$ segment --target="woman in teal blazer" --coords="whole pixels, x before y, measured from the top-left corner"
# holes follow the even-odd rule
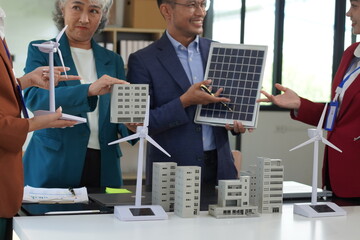
[[[25,180],[25,185],[36,187],[80,187],[90,133],[89,122],[88,123],[76,125],[72,128],[60,129],[47,129],[35,131],[23,157]],[[82,84],[79,80],[62,82],[55,88],[55,98],[56,108],[61,106],[64,113],[87,118],[87,113],[92,112],[98,104],[99,115],[98,122],[98,138],[100,146],[100,187],[121,187],[122,179],[120,167],[120,158],[122,154],[118,145],[108,146],[108,143],[119,138],[119,134],[123,137],[130,135],[125,125],[110,123],[110,93],[99,96],[88,96],[91,84]],[[119,79],[125,79],[124,66],[123,61],[119,55],[100,46],[91,38],[88,43],[92,48],[98,79],[106,75]],[[65,66],[71,67],[67,74],[78,75],[78,71],[75,65],[70,48],[73,39],[72,20],[77,25],[80,20],[67,19],[67,16],[74,16],[66,11],[72,11],[71,1],[57,1],[58,10],[63,10],[65,23],[70,25],[59,42]],[[49,109],[49,91],[33,87],[26,90],[24,94],[28,109],[32,111]],[[25,70],[26,74],[39,66],[49,65],[48,54],[42,52],[31,44],[45,42],[43,41],[34,41],[29,44],[27,60]],[[84,0],[85,4],[75,9],[81,9],[80,18],[87,13],[91,22],[94,11]],[[59,55],[54,53],[54,66],[61,66]],[[86,26],[93,23],[80,23]],[[104,4],[99,6],[104,8]]]

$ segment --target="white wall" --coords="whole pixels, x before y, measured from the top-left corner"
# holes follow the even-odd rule
[[[299,149],[289,152],[290,149],[309,139],[307,135],[307,129],[313,127],[291,119],[289,112],[277,112],[261,111],[259,117],[257,129],[252,133],[245,133],[242,138],[242,146],[241,146],[243,157],[242,169],[246,169],[250,165],[254,164],[257,157],[281,158],[284,166],[284,180],[293,180],[311,185],[312,175],[313,151],[313,144],[310,144]],[[321,186],[321,173],[323,154],[324,145],[320,142],[319,157],[319,163],[318,186]]]

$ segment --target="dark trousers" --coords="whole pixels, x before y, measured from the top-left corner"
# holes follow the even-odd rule
[[[87,151],[81,180],[80,187],[84,186],[88,188],[100,188],[101,178],[101,154],[100,150],[92,149],[88,148]]]
[[[204,154],[204,165],[202,169],[201,176],[202,174],[201,195],[200,210],[208,210],[208,205],[217,203],[217,192],[215,187],[217,184],[217,168],[218,164],[217,153],[216,149],[211,151],[205,151]]]
[[[8,219],[9,218],[0,218],[0,240],[12,240],[13,227],[12,226],[12,218]]]

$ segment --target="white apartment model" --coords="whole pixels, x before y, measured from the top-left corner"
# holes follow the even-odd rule
[[[201,167],[195,166],[178,166],[176,169],[175,192],[175,205],[174,210],[175,214],[181,217],[192,217],[200,214],[200,195],[201,171]]]
[[[111,105],[110,122],[115,123],[143,123],[146,113],[146,104],[148,96],[148,84],[116,84],[112,86],[111,99]]]
[[[176,171],[177,163],[173,162],[154,162],[153,165],[152,188],[152,205],[161,205],[166,212],[174,211],[175,193],[175,175]]]
[[[250,196],[249,198],[250,180],[250,176],[242,176],[237,180],[219,180],[218,189],[218,205],[209,205],[209,214],[217,218],[223,218],[246,217],[252,217],[258,216],[258,207],[249,204]]]
[[[259,207],[259,212],[264,213],[275,213],[282,212],[283,194],[283,186],[284,172],[284,168],[282,164],[281,159],[273,159],[262,157],[257,157],[256,176],[256,196],[255,201]]]

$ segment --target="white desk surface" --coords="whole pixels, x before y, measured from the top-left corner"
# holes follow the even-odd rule
[[[75,239],[79,240],[120,239],[128,239],[135,240],[139,239],[154,240],[197,240],[201,239],[208,240],[234,239],[259,240],[263,239],[270,240],[295,240],[299,239],[304,240],[335,240],[344,239],[349,240],[356,239],[360,239],[360,206],[344,207],[348,216],[321,218],[308,218],[293,214],[293,204],[284,204],[282,213],[274,214],[261,214],[260,217],[223,219],[217,219],[209,216],[207,212],[201,212],[201,215],[193,218],[181,218],[170,212],[168,220],[154,221],[123,222],[115,218],[113,214],[52,216],[23,216],[14,218],[14,230],[21,240],[49,240],[64,239],[68,240]]]

